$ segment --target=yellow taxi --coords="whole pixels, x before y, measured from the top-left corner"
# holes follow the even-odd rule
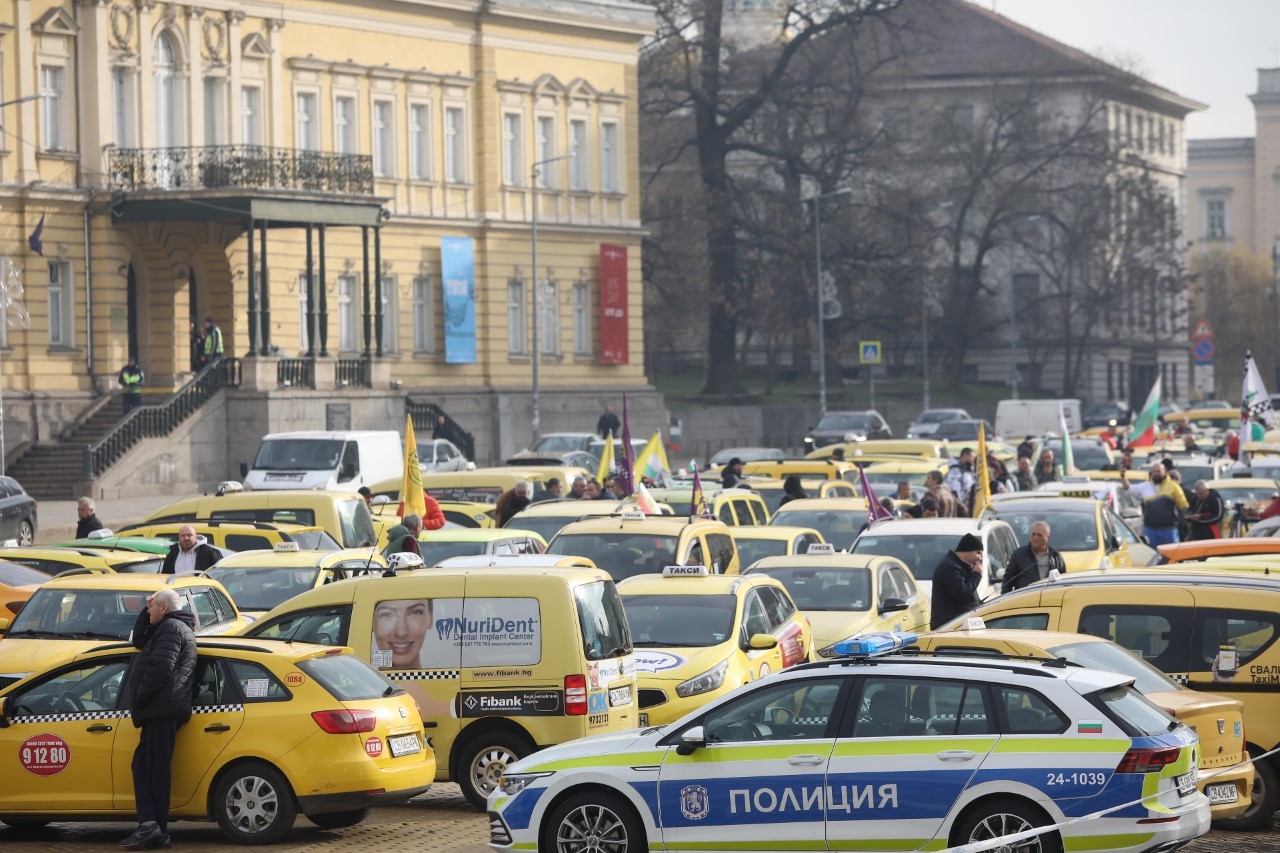
[[[807,496],[814,498],[856,498],[858,494],[853,484],[842,480],[801,478],[801,486]],[[752,477],[747,480],[748,487],[756,493],[765,504],[770,515],[777,511],[785,494],[783,480],[759,477]],[[756,523],[767,524],[768,518]]]
[[[445,528],[473,528],[488,529],[496,526],[494,515],[494,504],[470,501],[458,501],[436,500],[446,521]],[[395,499],[386,494],[375,495],[370,508],[375,526],[385,541],[385,531],[400,523],[399,484],[395,488]],[[380,547],[384,547],[386,543],[382,541]]]
[[[221,484],[217,494],[182,499],[152,513],[142,520],[147,524],[217,520],[319,526],[344,547],[367,547],[375,544],[377,536],[369,509],[361,495],[354,491],[295,490],[241,491],[240,484],[229,481]]]
[[[49,575],[29,567],[10,562],[0,561],[0,617],[10,619],[17,614],[38,588],[49,580]]]
[[[240,552],[224,558],[205,572],[206,576],[221,583],[245,616],[252,620],[304,591],[347,578],[382,573],[386,567],[386,560],[372,549],[316,550],[300,550],[296,543],[284,542],[272,549]]]
[[[492,555],[506,557],[528,554],[542,554],[546,549],[546,541],[539,533],[510,526],[506,528],[484,529],[446,529],[422,532],[417,543],[425,566],[434,566],[447,559],[460,556]]]
[[[812,498],[792,501],[780,507],[771,520],[770,524],[807,527],[818,530],[823,536],[825,541],[833,544],[837,550],[847,551],[867,522],[866,502],[861,498]]]
[[[173,522],[158,524],[130,524],[115,530],[117,535],[135,537],[153,537],[177,543],[180,528],[188,523],[212,546],[232,551],[269,549],[281,542],[296,542],[299,548],[317,550],[337,550],[342,546],[321,527],[281,523],[238,521],[200,521],[196,522]]]
[[[361,823],[371,806],[403,802],[429,788],[435,774],[435,757],[425,742],[423,724],[415,703],[398,687],[345,649],[307,644],[228,639],[198,641],[193,716],[177,733],[170,803],[171,820],[215,821],[229,842],[264,845],[281,841],[291,830],[299,812],[322,829],[339,829]],[[29,829],[55,821],[127,821],[137,814],[130,765],[140,735],[122,701],[122,687],[135,651],[129,644],[96,645],[71,659],[47,666],[0,691],[0,772],[9,783],[0,808],[0,822]]]
[[[768,523],[770,509],[755,487],[758,481],[753,481],[750,488],[737,487],[726,489],[715,486],[704,488],[703,496],[712,515],[731,527],[743,525]],[[653,488],[648,490],[652,498],[682,515],[693,514],[692,499],[692,482],[685,481],[682,485],[669,488]]]
[[[29,567],[50,576],[77,569],[91,569],[104,572],[157,573],[163,562],[163,555],[138,551],[98,549],[86,547],[2,547],[0,551],[0,559]]]
[[[1244,537],[1240,538],[1197,540],[1162,545],[1157,549],[1169,563],[1199,562],[1214,558],[1255,557],[1264,557],[1268,555],[1280,555],[1280,538],[1272,537]]]
[[[567,524],[590,517],[613,515],[639,508],[634,499],[584,500],[567,499],[542,501],[530,505],[514,515],[509,524],[519,529],[535,532],[548,542]],[[661,515],[674,515],[673,507],[661,501],[658,505]]]
[[[531,482],[536,490],[545,479],[541,471],[520,467],[489,467],[463,471],[441,472],[429,472],[422,475],[423,490],[438,501],[482,503],[491,505],[496,503],[500,495],[514,488],[516,483],[523,480]],[[373,487],[375,494],[398,494],[401,484],[400,478]],[[567,482],[561,474],[552,474]]]
[[[717,576],[703,566],[670,565],[659,574],[631,577],[617,585],[630,627],[635,653],[641,727],[667,724],[742,685],[809,659],[812,648],[812,632],[781,583],[766,577]]]
[[[1082,571],[1090,569],[1133,566],[1134,562],[1130,547],[1130,539],[1136,539],[1133,533],[1103,501],[1092,498],[1061,497],[1050,492],[1016,492],[994,496],[984,513],[983,518],[996,518],[1008,523],[1013,530],[1020,547],[1029,544],[1032,525],[1039,521],[1048,522],[1050,529],[1050,547],[1060,552],[1068,572]]]
[[[1198,771],[1197,787],[1210,799],[1213,820],[1220,820],[1237,816],[1248,809],[1254,772],[1246,758],[1242,701],[1187,688],[1110,640],[1090,635],[1048,631],[987,629],[981,619],[976,617],[971,628],[920,635],[913,647],[938,654],[1057,659],[1076,665],[1133,677],[1135,689],[1198,734],[1201,746],[1201,761]]]
[[[743,572],[758,560],[773,556],[789,556],[807,553],[809,546],[826,542],[819,531],[811,528],[776,525],[751,525],[735,527],[731,530]]]
[[[926,488],[926,477],[932,472],[941,473],[945,478],[947,462],[941,460],[921,459],[903,459],[876,463],[866,467],[866,475],[878,496],[895,496],[898,483],[907,482],[911,488],[913,494],[922,495]]]
[[[730,528],[718,520],[655,516],[647,516],[637,511],[627,511],[618,515],[585,519],[567,525],[548,543],[547,554],[586,557],[618,581],[638,574],[659,573],[668,565],[704,565],[715,574],[738,574],[741,567]]]
[[[1225,533],[1236,505],[1240,504],[1244,514],[1245,521],[1249,523],[1257,521],[1260,515],[1280,489],[1280,485],[1274,479],[1250,477],[1251,478],[1228,478],[1207,481],[1206,485],[1212,490],[1217,491],[1224,505],[1223,529]]]
[[[1196,435],[1218,436],[1229,430],[1238,430],[1240,422],[1240,409],[1214,408],[1202,408],[1171,412],[1160,417],[1162,422],[1171,426],[1177,426],[1181,424],[1189,424],[1195,431]]]
[[[813,450],[805,456],[809,459],[829,459],[836,448],[843,448],[846,460],[855,460],[861,457],[883,455],[932,459],[946,459],[951,455],[946,441],[927,439],[879,439],[838,443],[829,445]]]
[[[202,575],[100,574],[83,569],[85,573],[53,578],[41,586],[11,620],[0,615],[0,627],[7,630],[0,644],[0,688],[68,659],[103,641],[128,641],[139,614],[145,609],[148,596],[165,586],[174,590],[182,601],[182,608],[194,613],[196,635],[233,634],[249,624],[221,584]]]
[[[913,631],[929,627],[931,609],[929,598],[917,585],[906,566],[894,558],[871,555],[832,553],[828,544],[826,551],[820,546],[812,546],[804,556],[764,558],[745,572],[749,576],[764,575],[774,578],[786,587],[796,605],[813,626],[814,659],[836,657],[835,644],[860,633],[879,631]]]
[[[806,459],[762,460],[743,463],[743,477],[762,476],[781,480],[793,474],[804,478],[842,480],[850,472],[857,477],[857,467],[851,462],[828,459]]]

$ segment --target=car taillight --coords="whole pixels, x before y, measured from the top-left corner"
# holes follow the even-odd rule
[[[326,733],[343,734],[360,733],[373,731],[376,723],[376,714],[370,710],[354,710],[343,709],[313,712],[312,717]]]
[[[1181,752],[1181,747],[1163,747],[1159,748],[1132,748],[1128,750],[1117,767],[1115,773],[1138,773],[1142,774],[1160,771],[1166,766],[1178,760]]]
[[[565,676],[564,682],[565,706],[565,715],[574,716],[586,715],[588,707],[587,698],[587,681],[586,676],[579,674]]]

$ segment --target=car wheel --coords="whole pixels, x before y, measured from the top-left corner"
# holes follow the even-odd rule
[[[468,742],[460,755],[458,781],[464,795],[475,808],[481,811],[485,809],[487,796],[496,788],[499,778],[508,766],[534,751],[532,745],[525,739],[507,732],[495,731],[480,735]]]
[[[1280,778],[1270,758],[1254,762],[1255,774],[1250,806],[1238,816],[1212,822],[1215,828],[1234,831],[1253,831],[1270,826],[1274,814],[1280,807]],[[1250,750],[1251,754],[1256,754],[1258,750]]]
[[[213,804],[214,816],[225,836],[235,844],[271,844],[282,840],[292,828],[297,816],[297,807],[291,787],[278,771],[265,763],[251,762],[232,768],[220,781],[216,789]]]
[[[638,853],[647,849],[642,827],[631,806],[619,797],[610,793],[594,791],[573,796],[561,803],[552,813],[539,849],[561,853]]]
[[[1051,822],[1042,811],[1027,802],[1013,799],[997,799],[980,804],[961,821],[953,832],[952,845],[971,844],[985,841],[1047,825]],[[1062,853],[1063,849],[1060,835],[1055,830],[1021,842],[1017,846],[1018,853]]]
[[[308,820],[322,829],[339,829],[351,827],[359,824],[365,820],[370,812],[371,808],[366,808],[352,811],[336,812],[308,816]]]
[[[27,520],[23,520],[19,526],[17,539],[19,546],[31,546],[34,542],[34,527],[31,521]]]

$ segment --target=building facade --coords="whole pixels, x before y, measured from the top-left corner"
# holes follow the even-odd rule
[[[149,0],[5,0],[0,9],[0,114],[0,236],[7,296],[0,340],[8,447],[55,436],[113,382],[129,354],[136,353],[152,392],[176,389],[194,375],[192,331],[210,317],[221,329],[225,356],[239,359],[240,394],[420,393],[474,407],[476,396],[503,397],[501,408],[527,413],[538,345],[539,387],[549,394],[644,390],[636,88],[637,44],[652,28],[652,11],[624,0],[467,2],[307,0],[269,6],[235,0],[166,3]],[[488,456],[528,443],[527,414],[524,426],[494,437]],[[262,424],[289,423],[277,413]]]

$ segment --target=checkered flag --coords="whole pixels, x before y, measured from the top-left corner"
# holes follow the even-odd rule
[[[1245,430],[1252,419],[1256,418],[1269,428],[1275,428],[1275,416],[1270,397],[1266,390],[1251,353],[1247,351],[1242,389],[1241,430]],[[1242,433],[1241,441],[1245,441],[1247,433]]]

